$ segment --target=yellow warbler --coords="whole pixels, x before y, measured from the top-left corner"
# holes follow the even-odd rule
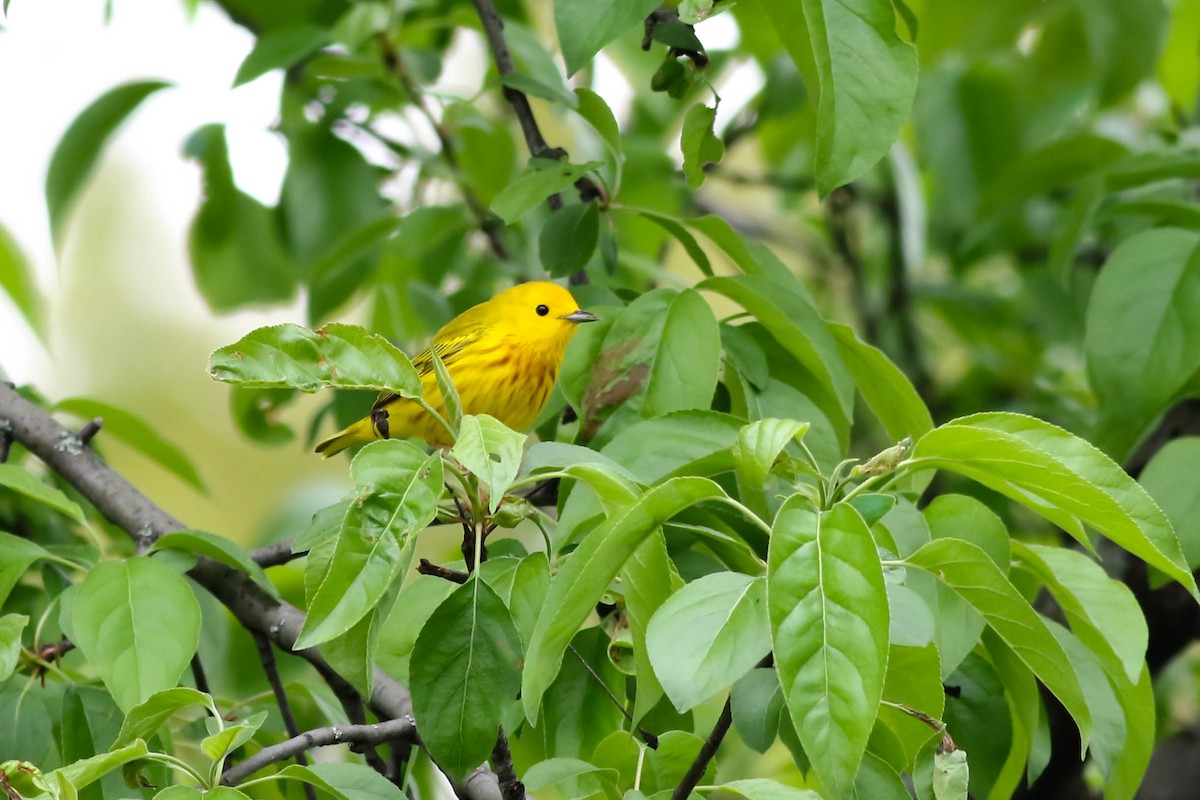
[[[444,363],[460,395],[464,413],[491,415],[517,431],[533,423],[549,398],[567,346],[579,323],[598,320],[596,316],[580,309],[568,290],[550,282],[532,282],[516,285],[458,315],[437,332],[432,345]],[[451,445],[447,431],[416,403],[386,392],[375,401],[371,414],[318,444],[315,451],[329,457],[353,445],[385,438],[419,436],[434,445]],[[430,349],[412,359],[420,377],[425,400],[444,415],[444,404],[436,382]]]

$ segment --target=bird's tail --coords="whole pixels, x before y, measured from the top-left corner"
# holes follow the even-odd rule
[[[315,452],[322,454],[324,458],[329,458],[355,444],[370,442],[378,438],[369,417],[356,422],[339,432],[319,443],[315,448]]]

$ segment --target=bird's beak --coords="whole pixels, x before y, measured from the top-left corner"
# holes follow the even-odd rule
[[[601,318],[594,314],[583,310],[577,310],[573,312],[559,317],[564,320],[575,323],[582,323],[595,321],[599,321]]]

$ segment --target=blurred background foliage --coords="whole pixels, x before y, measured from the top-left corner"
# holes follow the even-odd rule
[[[513,280],[574,276],[581,305],[610,315],[654,286],[685,287],[734,260],[795,273],[827,316],[850,324],[905,370],[939,422],[982,409],[1030,412],[1090,439],[1144,478],[1171,516],[1196,568],[1194,438],[1160,450],[1164,436],[1200,432],[1192,405],[1200,359],[1200,110],[1200,0],[896,0],[897,69],[915,43],[913,107],[865,109],[866,119],[896,117],[900,137],[878,159],[831,176],[812,77],[795,66],[796,20],[767,0],[731,4],[686,0],[660,20],[653,30],[624,30],[593,60],[585,31],[565,32],[549,2],[499,2],[515,73],[498,75],[473,7],[450,0],[192,1],[176,9],[242,44],[238,57],[213,53],[231,96],[255,92],[264,164],[247,157],[245,122],[201,118],[172,104],[189,86],[136,81],[105,92],[67,129],[80,108],[55,108],[52,142],[65,135],[45,173],[49,224],[22,227],[0,216],[0,269],[6,342],[0,363],[14,357],[52,400],[84,395],[133,413],[167,441],[149,461],[132,447],[111,444],[113,463],[171,511],[201,527],[257,544],[294,530],[345,489],[345,470],[308,454],[315,433],[360,415],[368,399],[226,390],[202,373],[207,353],[263,321],[360,321],[413,353],[445,321]],[[561,183],[563,210],[505,205],[504,189],[530,167],[530,144],[505,103],[504,86],[526,93],[549,150],[564,148],[572,165],[590,164],[599,199]],[[751,330],[721,328],[728,362],[758,391],[763,414],[827,413],[783,353]],[[581,413],[583,438],[604,445],[622,427],[615,410],[588,400],[607,324],[582,331],[539,430],[550,437],[568,400]],[[186,231],[164,232],[154,180],[132,147],[105,148],[115,132],[170,113],[195,122],[174,141],[139,141],[192,196]],[[813,423],[817,456],[868,455],[889,443],[882,430],[833,421]],[[1167,727],[1196,724],[1193,661],[1166,673]],[[136,3],[111,1],[89,9],[119,24],[143,11]],[[0,46],[22,37],[26,0],[13,0]],[[196,475],[161,470],[173,446],[188,455]],[[723,384],[715,407],[738,404]],[[646,326],[628,313],[619,319],[641,334]],[[87,418],[98,408],[79,400],[73,410]],[[882,136],[870,126],[841,135]],[[714,214],[732,227],[700,222]],[[719,318],[737,307],[715,303]]]

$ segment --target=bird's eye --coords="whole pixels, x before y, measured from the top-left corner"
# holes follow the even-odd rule
[[[549,312],[549,307],[543,304],[536,307],[536,313],[540,316],[546,316]]]

